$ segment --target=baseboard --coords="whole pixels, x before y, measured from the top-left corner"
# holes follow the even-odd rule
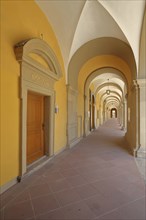
[[[82,136],[74,140],[70,143],[68,144],[70,149],[71,148],[73,147],[80,142],[83,138]]]
[[[49,162],[53,157],[54,156],[50,157],[46,156],[44,157],[33,163],[33,164],[28,167],[27,171],[22,177],[22,179],[25,177],[30,175],[38,170],[44,166],[48,163],[49,163]]]
[[[146,159],[146,151],[139,150],[136,152],[137,158],[139,158]]]
[[[6,191],[13,186],[18,183],[17,178],[15,178],[5,184],[1,186],[0,187],[0,194],[4,193]]]
[[[55,152],[54,155],[55,156],[59,155],[59,154],[64,152],[64,151],[68,149],[67,145],[66,147],[65,145],[64,147]]]

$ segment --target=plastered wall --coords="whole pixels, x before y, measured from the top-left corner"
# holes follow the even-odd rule
[[[56,99],[56,103],[59,108],[59,112],[55,116],[54,150],[57,152],[66,146],[66,98],[65,75],[63,62],[59,46],[56,39],[52,29],[45,17],[42,13],[34,1],[1,1],[1,59],[1,82],[0,86],[1,102],[1,137],[0,142],[1,146],[0,169],[1,176],[0,181],[1,181],[0,185],[3,185],[8,182],[17,177],[19,173],[19,165],[20,135],[20,101],[19,94],[20,96],[19,85],[20,67],[18,62],[16,60],[13,48],[15,44],[23,40],[33,38],[40,38],[41,34],[42,34],[44,42],[45,40],[53,50],[57,58],[62,70],[63,76],[55,85]]]

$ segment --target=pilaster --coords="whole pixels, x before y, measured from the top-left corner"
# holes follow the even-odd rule
[[[138,106],[139,104],[139,147],[136,153],[137,155],[137,157],[146,158],[146,79],[138,79],[137,82],[139,88],[139,92],[138,96],[139,100]]]

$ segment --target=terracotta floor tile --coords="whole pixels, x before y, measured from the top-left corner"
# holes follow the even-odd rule
[[[80,175],[76,175],[78,176],[70,177],[66,178],[73,187],[83,185],[87,183],[86,179]]]
[[[9,204],[15,204],[23,202],[31,200],[30,199],[30,195],[28,191],[26,189],[25,191],[21,193],[12,200]]]
[[[40,176],[37,180],[36,182],[35,180],[35,182],[30,185],[32,186],[41,185],[42,184],[46,184],[46,178],[42,176],[43,175],[45,174],[43,172],[42,175],[40,175]]]
[[[115,211],[113,211],[98,218],[96,219],[99,220],[127,220],[125,219],[126,217],[124,212],[122,212],[122,213],[117,211],[116,209]]]
[[[61,175],[63,175],[65,177],[70,177],[78,175],[79,173],[77,170],[73,169],[64,169],[66,170],[62,170],[60,171]]]
[[[113,197],[111,198],[112,197],[107,197],[99,195],[95,196],[86,200],[85,201],[88,206],[97,217],[110,211],[114,209],[119,207],[119,204],[117,204],[117,200],[113,199]]]
[[[5,197],[6,196],[2,196],[5,194],[1,195],[0,200],[0,210],[5,207],[8,203],[12,201],[14,198],[12,195],[9,195]]]
[[[75,189],[68,189],[70,190],[66,190],[56,193],[55,192],[55,197],[61,206],[65,206],[70,204],[73,203],[77,202],[81,200],[81,198],[78,193],[77,193]]]
[[[65,218],[64,215],[64,214],[61,209],[57,209],[53,211],[51,211],[48,213],[46,213],[42,215],[36,217],[36,220],[55,220],[53,219],[59,220],[63,220]]]
[[[33,198],[45,195],[51,194],[52,192],[48,184],[44,183],[46,184],[41,184],[29,187],[28,189],[29,195],[30,193],[31,198]]]
[[[95,215],[90,209],[84,202],[81,202],[67,206],[63,208],[62,207],[62,211],[64,214],[64,219],[70,220],[68,219],[77,220],[81,219],[86,220],[91,220],[95,218]]]
[[[100,181],[97,181],[93,183],[92,184],[93,187],[102,195],[111,195],[117,192],[118,190],[118,188],[113,183],[109,182],[107,181],[109,180],[104,180]]]
[[[46,195],[48,196],[43,196],[33,199],[32,198],[32,202],[36,216],[42,214],[46,212],[48,212],[55,209],[59,208],[59,204],[58,203],[53,195]]]
[[[134,157],[129,154],[125,147],[127,144],[124,139],[124,133],[115,120],[109,120],[74,147],[65,151],[51,160],[41,168],[29,176],[27,175],[22,179],[21,183],[17,184],[9,190],[0,196],[1,204],[1,210],[0,212],[1,218],[6,217],[1,220],[24,220],[63,219],[78,219],[89,220],[96,219],[137,220],[141,220],[145,219],[145,205],[146,186],[137,167]]]
[[[30,201],[26,201],[28,202],[25,202],[17,204],[7,206],[4,210],[4,220],[22,220],[34,217],[34,211],[33,213],[32,207]]]
[[[50,172],[46,173],[43,175],[46,179],[46,181],[47,183],[56,181],[57,180],[64,178],[62,177],[64,176],[59,173],[61,172],[56,171],[58,172]]]
[[[53,182],[48,183],[52,191],[55,192],[61,191],[67,189],[71,189],[72,187],[70,183],[68,183],[70,182],[65,179],[67,178],[62,178],[64,179],[60,179]]]
[[[125,220],[127,219],[136,220],[143,220],[141,219],[145,220],[146,218],[146,197],[145,196],[144,198],[137,200],[131,203],[126,206],[119,208],[118,212],[123,213],[125,213]]]
[[[4,212],[2,208],[0,211],[0,219],[3,220],[4,220]]]
[[[127,188],[122,189],[121,191],[126,195],[132,200],[136,200],[144,196],[146,196],[146,187],[144,190],[143,187],[139,187],[136,185],[132,183],[130,184],[129,185],[128,183]]]
[[[90,184],[85,184],[87,185],[83,185],[75,188],[75,189],[82,199],[86,199],[91,197],[97,194],[98,194],[98,190],[95,188]]]

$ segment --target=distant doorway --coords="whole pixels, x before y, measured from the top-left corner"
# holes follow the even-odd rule
[[[111,111],[111,118],[117,118],[117,109],[116,108],[112,108]]]

